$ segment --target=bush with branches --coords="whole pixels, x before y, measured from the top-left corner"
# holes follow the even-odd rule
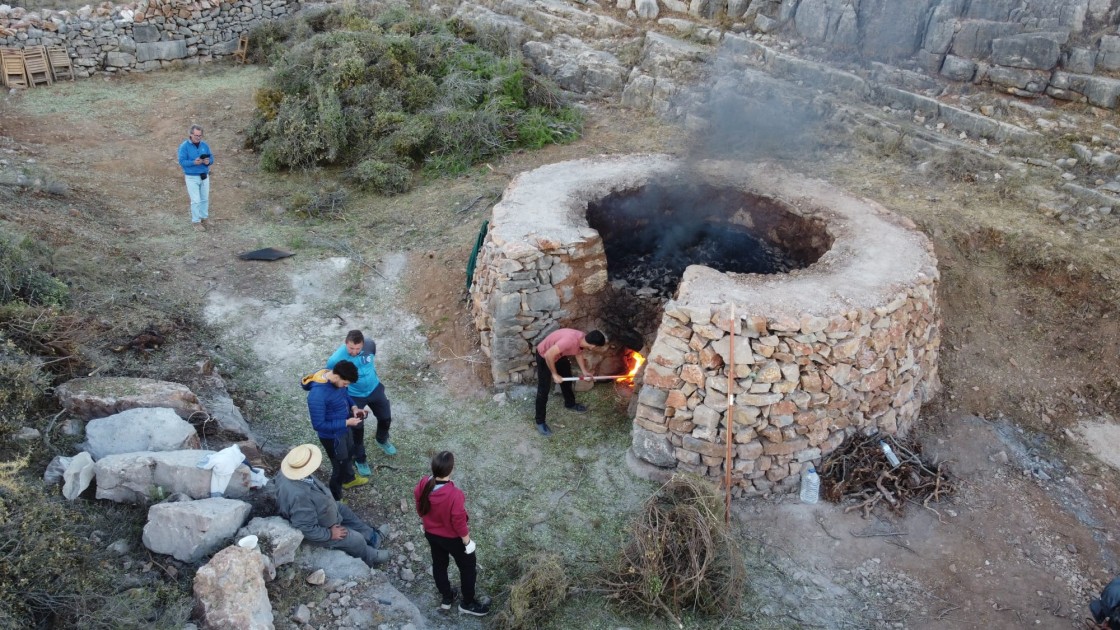
[[[438,175],[462,173],[473,165],[520,147],[535,148],[578,138],[582,122],[578,111],[565,104],[557,88],[531,71],[520,58],[499,56],[458,38],[446,23],[398,8],[365,14],[351,8],[324,11],[304,19],[306,27],[272,27],[267,36],[276,40],[283,33],[316,33],[299,41],[276,62],[276,68],[256,96],[257,112],[247,134],[247,146],[260,152],[261,166],[267,170],[302,169],[320,166],[344,167],[347,179],[362,189],[387,194],[409,190],[417,170]]]
[[[645,505],[643,512],[633,525],[626,545],[614,565],[607,571],[603,581],[610,598],[631,610],[665,614],[678,624],[685,611],[713,615],[737,612],[746,578],[745,563],[725,521],[723,499],[710,482],[693,475],[674,475]]]

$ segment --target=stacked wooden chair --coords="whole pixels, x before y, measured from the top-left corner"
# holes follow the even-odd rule
[[[48,61],[46,50],[44,46],[34,46],[23,49],[23,57],[24,65],[28,82],[32,85],[38,85],[44,83],[49,86],[53,84],[53,81]]]
[[[23,50],[16,48],[0,48],[0,68],[2,72],[1,78],[4,85],[13,88],[28,88],[30,85],[24,64]]]
[[[71,59],[66,49],[60,46],[47,47],[46,51],[54,81],[59,81],[64,79],[75,80],[75,75]]]
[[[249,43],[249,34],[246,32],[242,32],[239,38],[238,46],[233,56],[242,64],[246,63]]]

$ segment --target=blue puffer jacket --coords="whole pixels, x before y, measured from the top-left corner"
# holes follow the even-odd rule
[[[343,436],[347,430],[346,421],[351,415],[351,408],[354,404],[346,389],[337,387],[328,382],[312,382],[307,399],[307,403],[312,424],[319,437],[323,439],[337,439]]]

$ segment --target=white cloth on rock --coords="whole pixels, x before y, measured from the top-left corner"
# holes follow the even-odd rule
[[[203,469],[210,469],[212,474],[211,478],[210,497],[222,497],[234,472],[240,465],[247,464],[247,460],[236,444],[214,453],[209,454],[198,462],[197,467]]]

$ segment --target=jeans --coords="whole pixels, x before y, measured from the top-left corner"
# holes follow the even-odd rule
[[[333,497],[337,501],[342,499],[342,484],[352,481],[354,478],[352,459],[352,454],[344,460],[340,460],[337,455],[335,439],[327,439],[320,437],[320,441],[331,463],[332,467],[331,476],[328,485]]]
[[[476,559],[475,554],[467,554],[461,538],[448,538],[425,532],[425,536],[430,546],[434,581],[441,595],[445,598],[450,599],[452,591],[448,574],[449,558],[453,557],[459,570],[462,601],[462,606],[468,606],[475,601],[475,586],[477,571]]]
[[[185,175],[185,180],[188,194],[191,202],[190,206],[192,222],[197,224],[202,220],[208,219],[208,212],[210,180],[209,176],[204,180],[197,175]]]
[[[355,404],[359,409],[369,407],[377,422],[376,434],[375,438],[379,444],[387,444],[391,422],[391,405],[386,395],[383,383],[380,383],[368,397],[352,397]],[[354,438],[355,446],[354,460],[363,463],[367,462],[367,456],[364,441],[364,422],[350,428]]]
[[[547,363],[540,353],[536,353],[537,371],[537,390],[535,404],[535,420],[537,424],[545,424],[547,401],[553,386],[552,374],[548,367]],[[560,385],[565,407],[571,407],[576,404],[572,382],[564,381]],[[568,357],[561,357],[556,360],[555,365],[557,373],[562,377],[571,377],[571,366]]]
[[[375,529],[358,518],[347,506],[339,504],[338,508],[341,519],[340,525],[344,526],[348,531],[348,535],[340,540],[331,540],[321,543],[307,542],[314,545],[330,549],[338,549],[354,557],[362,559],[368,566],[375,566],[375,551],[379,545],[380,535]],[[373,544],[375,539],[378,544]]]

